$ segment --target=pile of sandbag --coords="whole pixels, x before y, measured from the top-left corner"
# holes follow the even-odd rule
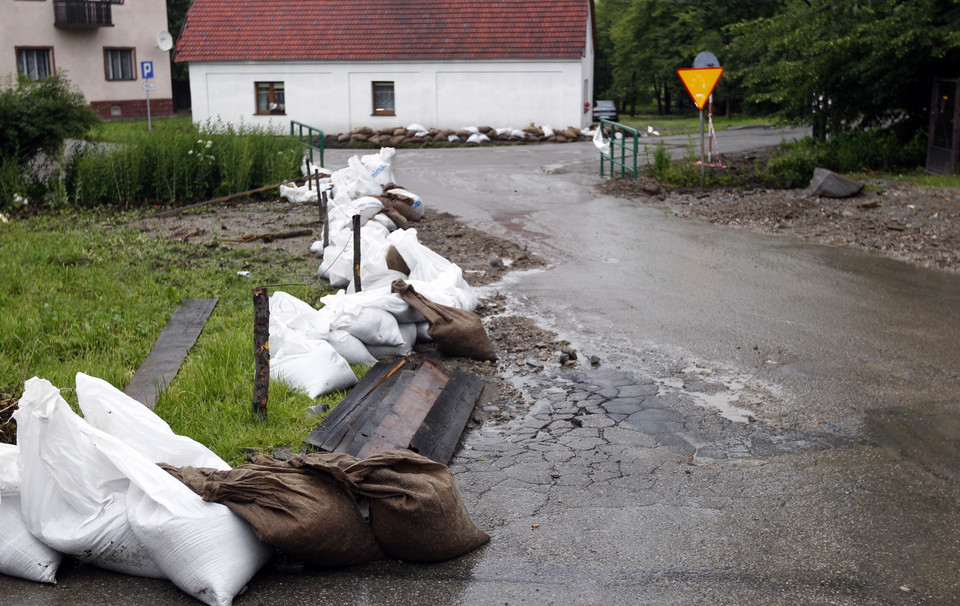
[[[247,522],[222,505],[206,502],[157,466],[158,462],[229,469],[227,464],[199,443],[173,433],[169,426],[148,409],[104,381],[79,373],[76,379],[76,393],[83,418],[74,412],[52,384],[36,377],[28,380],[14,416],[18,427],[18,461],[7,447],[1,460],[3,526],[0,536],[0,572],[53,583],[60,553],[115,572],[171,580],[185,592],[210,605],[227,606],[272,555],[274,549],[259,540]],[[19,492],[20,518],[7,506],[14,503],[13,492]],[[22,566],[32,562],[35,567],[32,575]],[[11,562],[11,554],[23,554],[20,562]],[[18,485],[13,471],[21,470]]]
[[[386,555],[407,561],[432,562],[460,556],[488,542],[490,537],[474,525],[463,503],[451,473],[447,467],[406,449],[374,455],[362,460],[340,453],[318,453],[296,456],[285,463],[260,454],[251,464],[226,471],[188,467],[165,466],[168,472],[182,481],[206,501],[224,504],[247,521],[262,540],[308,564],[323,566],[339,566],[367,562]],[[364,518],[355,499],[358,495],[367,498],[369,521]]]
[[[411,124],[406,127],[388,128],[377,130],[364,126],[359,127],[335,137],[338,143],[361,142],[392,146],[421,144],[428,142],[455,142],[470,143],[503,142],[542,142],[561,143],[584,140],[591,135],[586,130],[570,126],[564,129],[554,129],[549,126],[537,126],[532,123],[525,128],[519,129],[510,127],[496,128],[489,126],[469,126],[457,129],[427,128],[418,124]]]
[[[385,148],[378,153],[349,159],[348,166],[333,172],[325,184],[331,195],[328,206],[329,229],[328,246],[316,241],[311,249],[323,257],[317,273],[341,291],[322,298],[319,310],[283,291],[275,292],[270,301],[271,378],[298,388],[313,397],[354,386],[357,380],[349,364],[374,364],[377,358],[409,355],[417,341],[431,341],[431,321],[390,288],[395,280],[407,281],[420,299],[452,311],[431,312],[432,324],[444,324],[448,328],[432,327],[433,333],[444,335],[438,348],[452,355],[469,355],[484,360],[496,358],[485,334],[478,345],[460,347],[454,342],[462,335],[476,335],[484,330],[474,313],[479,299],[464,279],[461,268],[419,242],[416,230],[408,226],[424,215],[423,203],[419,196],[394,184],[392,163],[396,150]],[[360,223],[360,261],[361,293],[355,292],[354,269],[354,216]],[[448,330],[454,316],[456,331]]]

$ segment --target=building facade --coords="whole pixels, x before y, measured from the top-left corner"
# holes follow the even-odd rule
[[[9,76],[19,74],[38,79],[61,70],[102,118],[133,118],[147,116],[147,94],[150,98],[150,113],[154,116],[171,115],[173,109],[169,54],[158,46],[157,35],[167,29],[166,0],[117,0],[105,1],[55,0],[2,0],[5,16],[0,22],[0,75]]]
[[[174,60],[189,63],[193,120],[251,124],[283,130],[292,118],[335,134],[365,125],[375,129],[412,125],[455,129],[467,126],[524,127],[532,123],[560,128],[589,126],[591,120],[594,44],[591,0],[559,0],[547,3],[529,0],[499,0],[479,3],[454,0],[415,0],[383,3],[370,0],[232,0],[193,0]]]

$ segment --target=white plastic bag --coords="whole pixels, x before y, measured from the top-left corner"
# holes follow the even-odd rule
[[[38,582],[55,583],[57,571],[63,556],[36,539],[29,531],[23,518],[20,495],[19,449],[16,445],[0,444],[0,574],[16,577]]]
[[[81,373],[76,374],[76,388],[78,403],[86,421],[94,427],[119,439],[154,463],[167,463],[174,466],[206,467],[224,470],[231,469],[227,463],[205,446],[188,437],[175,434],[167,423],[152,411],[104,380]]]
[[[73,412],[54,386],[45,380],[34,377],[28,380],[14,416],[18,427],[18,441],[21,451],[21,501],[24,520],[31,533],[49,547],[87,563],[118,572],[154,578],[165,578],[165,574],[135,533],[128,519],[126,501],[129,480],[99,448],[99,442],[117,440],[95,429]]]

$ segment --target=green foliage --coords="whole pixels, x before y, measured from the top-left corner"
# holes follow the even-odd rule
[[[52,156],[61,149],[65,138],[81,136],[99,120],[92,110],[88,108],[82,94],[72,88],[70,83],[61,72],[40,80],[21,78],[15,81],[9,76],[0,85],[0,160],[12,159],[21,166],[26,166],[40,151]]]
[[[653,159],[653,175],[657,180],[662,182],[666,180],[666,175],[672,164],[671,158],[664,143],[660,140],[654,150]]]
[[[788,0],[775,16],[750,20],[728,27],[733,39],[730,49],[729,76],[744,88],[749,102],[776,112],[777,116],[790,123],[812,125],[818,140],[830,135],[899,122],[908,124],[908,132],[926,125],[929,108],[930,84],[935,74],[953,74],[960,51],[960,3],[947,0],[876,0],[869,2],[838,2],[834,0]]]
[[[251,127],[235,127],[212,124],[203,129],[192,126],[188,129],[173,128],[150,133],[144,132],[126,133],[123,145],[104,144],[87,146],[77,154],[67,171],[67,188],[77,205],[114,204],[123,205],[181,201],[211,198],[240,192],[288,179],[296,175],[301,161],[301,150],[298,142],[294,139]]]
[[[241,463],[245,446],[270,448],[299,443],[318,421],[305,417],[304,408],[316,402],[275,382],[271,386],[268,423],[254,423],[250,414],[254,368],[252,341],[251,281],[237,277],[234,269],[255,261],[258,284],[291,283],[290,268],[298,264],[281,253],[174,242],[165,238],[153,238],[126,224],[134,215],[72,210],[69,214],[53,212],[0,224],[0,274],[5,278],[0,294],[0,398],[19,398],[25,379],[39,375],[61,388],[73,388],[75,372],[85,372],[123,388],[148,354],[159,333],[181,299],[215,297],[220,299],[204,330],[179,373],[158,402],[157,410],[175,430],[207,443],[228,461]],[[314,301],[327,292],[318,285],[285,288],[306,301]],[[322,400],[334,405],[335,395]]]

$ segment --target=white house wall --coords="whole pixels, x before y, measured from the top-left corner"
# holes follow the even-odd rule
[[[464,126],[525,127],[531,122],[556,128],[588,126],[591,115],[583,111],[584,95],[592,92],[592,44],[582,60],[529,62],[523,61],[408,63],[238,63],[216,62],[190,64],[190,80],[194,122],[217,121],[267,126],[279,130],[287,129],[291,119],[315,126],[329,133],[347,132],[360,125],[377,129],[418,123],[428,127],[459,129]],[[255,82],[284,82],[286,110],[283,116],[256,115]],[[374,81],[394,81],[395,116],[372,116],[372,85]]]

